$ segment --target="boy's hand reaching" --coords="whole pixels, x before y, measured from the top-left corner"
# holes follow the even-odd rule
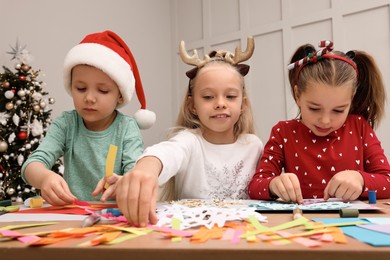
[[[160,160],[155,157],[145,157],[138,161],[134,168],[120,179],[117,184],[116,198],[118,206],[123,214],[131,225],[143,227],[150,223],[153,224],[157,223],[157,217],[155,211],[158,192],[158,177],[162,167]]]
[[[303,199],[300,186],[300,183],[297,176],[295,174],[291,173],[282,173],[282,174],[276,177],[271,181],[269,185],[270,193],[278,197],[284,201],[289,202],[295,202],[299,204],[303,204]]]
[[[62,205],[73,204],[76,198],[71,192],[67,184],[63,178],[59,175],[53,172],[47,175],[46,177],[42,179],[42,184],[40,189],[42,198],[48,203],[52,205]]]
[[[357,171],[347,170],[339,172],[333,176],[327,185],[324,191],[324,199],[327,200],[332,197],[333,197],[345,200],[356,200],[361,194],[363,190],[364,182],[362,175]]]
[[[96,196],[100,194],[101,193],[103,193],[100,199],[100,201],[105,202],[108,198],[112,198],[116,196],[116,186],[118,182],[123,176],[117,175],[118,174],[114,174],[111,176],[104,176],[98,183],[94,191],[92,192],[92,196]],[[107,182],[110,186],[106,189],[104,189],[104,187]]]

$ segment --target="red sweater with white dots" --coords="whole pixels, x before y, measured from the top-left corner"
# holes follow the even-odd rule
[[[339,129],[324,137],[317,136],[299,120],[282,121],[274,126],[254,176],[249,184],[249,194],[251,199],[258,199],[267,200],[271,199],[269,191],[269,183],[276,176],[280,175],[282,171],[296,174],[300,182],[302,194],[304,199],[317,198],[322,198],[324,189],[331,178],[337,173],[344,170],[356,170],[362,174],[364,181],[364,188],[360,198],[368,198],[368,190],[377,190],[377,198],[390,198],[390,166],[379,141],[370,125],[362,116],[354,115],[349,115],[344,125]]]

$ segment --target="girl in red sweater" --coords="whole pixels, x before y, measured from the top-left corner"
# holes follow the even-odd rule
[[[367,53],[360,51],[352,51],[345,53],[333,50],[333,43],[329,41],[322,41],[319,46],[324,48],[317,51],[310,43],[299,47],[294,54],[288,67],[291,90],[299,111],[297,119],[279,122],[273,128],[256,171],[249,185],[249,194],[252,199],[266,200],[279,198],[285,201],[303,203],[303,199],[322,198],[326,200],[332,197],[348,200],[367,198],[369,190],[375,190],[378,198],[390,198],[390,166],[379,141],[373,130],[379,123],[383,116],[385,100],[385,90],[380,72],[373,58]]]

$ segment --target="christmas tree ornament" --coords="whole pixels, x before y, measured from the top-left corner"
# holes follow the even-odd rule
[[[21,154],[19,154],[17,158],[17,163],[18,161],[19,166],[23,166],[22,165],[24,161],[24,156]]]
[[[17,135],[18,139],[21,140],[26,140],[27,138],[27,132],[23,131],[20,131]]]
[[[8,139],[8,143],[11,144],[13,143],[16,137],[16,135],[13,131],[9,136]]]
[[[46,102],[42,101],[39,103],[39,105],[42,109],[46,107]]]
[[[8,195],[13,195],[15,193],[15,189],[13,188],[8,188],[6,191]]]
[[[13,123],[17,126],[19,126],[20,118],[17,114],[14,114],[12,118]]]
[[[30,66],[25,64],[21,66],[21,68],[24,72],[28,72],[30,70]]]
[[[8,89],[10,85],[11,84],[7,81],[5,81],[2,83],[2,87],[6,89]]]
[[[1,124],[5,126],[7,125],[8,119],[12,116],[9,113],[5,112],[0,112],[0,124]]]
[[[23,97],[26,95],[26,91],[23,89],[22,89],[17,92],[18,96]]]
[[[8,147],[8,145],[6,141],[0,141],[0,152],[3,153],[7,151]]]
[[[42,135],[44,131],[43,130],[43,125],[39,120],[35,119],[34,119],[30,127],[31,129],[31,134],[34,136],[38,136]]]
[[[49,103],[50,104],[54,104],[55,103],[55,99],[54,98],[50,98],[48,99]]]
[[[14,104],[12,102],[8,102],[5,107],[7,110],[12,110],[14,108]]]
[[[41,107],[37,104],[33,106],[33,110],[36,112],[40,112],[41,108]]]
[[[18,64],[15,65],[15,69],[18,70],[20,70],[21,66],[22,65],[18,63]]]
[[[14,96],[14,92],[11,90],[7,91],[4,93],[4,96],[8,99],[12,99]]]
[[[34,92],[31,96],[34,101],[38,101],[42,99],[43,97],[44,96],[40,93],[36,92]]]

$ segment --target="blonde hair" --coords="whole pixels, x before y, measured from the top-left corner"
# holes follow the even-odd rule
[[[175,135],[179,132],[185,129],[198,130],[202,131],[202,124],[197,115],[192,112],[192,102],[191,97],[194,89],[197,85],[197,78],[203,69],[213,66],[226,66],[227,68],[231,68],[232,72],[237,74],[240,79],[242,90],[242,96],[243,100],[242,105],[242,112],[237,122],[235,123],[233,131],[236,139],[242,134],[255,134],[255,129],[252,108],[245,86],[245,81],[243,77],[235,66],[223,61],[214,61],[206,64],[206,65],[199,69],[195,77],[189,81],[189,85],[181,106],[176,122],[176,126],[170,130],[168,137],[171,137]],[[172,200],[177,199],[175,196],[175,179],[173,176],[163,187],[163,189],[160,195],[160,200]]]
[[[384,108],[386,99],[386,95],[381,73],[372,56],[362,51],[352,51],[345,54],[343,52],[333,51],[335,55],[343,57],[352,61],[356,64],[357,72],[353,66],[345,61],[338,59],[328,58],[324,58],[313,63],[308,64],[301,68],[299,67],[289,71],[289,78],[292,95],[296,101],[294,89],[297,85],[297,96],[306,91],[309,82],[318,82],[329,85],[336,86],[340,86],[351,81],[354,87],[352,104],[349,113],[354,114],[359,114],[365,117],[372,127],[376,129],[384,115]],[[310,44],[306,44],[299,47],[294,54],[291,60],[292,63],[308,55],[316,52],[315,48]]]

